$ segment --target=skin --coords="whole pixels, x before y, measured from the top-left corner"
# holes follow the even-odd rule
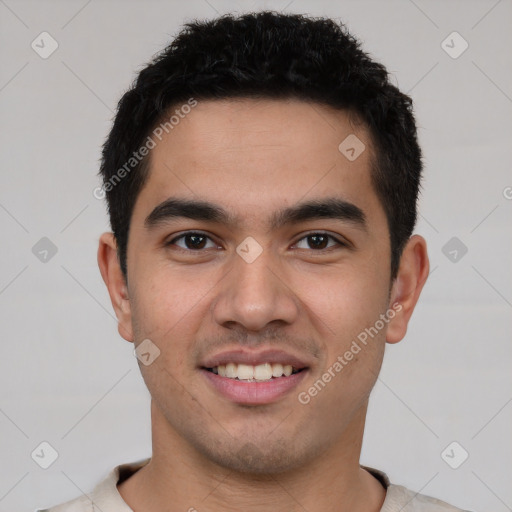
[[[291,511],[380,511],[386,490],[359,462],[369,396],[379,373],[386,344],[401,341],[430,270],[425,239],[414,234],[404,249],[397,278],[391,282],[389,234],[385,214],[370,181],[371,141],[364,127],[350,119],[345,112],[297,100],[242,100],[201,101],[151,152],[150,176],[136,201],[130,226],[127,284],[121,274],[113,234],[104,232],[99,241],[98,262],[118,319],[120,336],[137,345],[147,337],[160,349],[160,356],[149,366],[138,363],[151,396],[153,456],[149,463],[117,487],[122,497],[134,511],[236,511],[286,510]],[[245,407],[225,399],[214,390],[198,369],[202,357],[241,346],[252,348],[281,348],[302,356],[311,366],[298,388],[271,404]],[[270,230],[267,222],[273,212],[306,200],[337,196],[358,206],[366,215],[366,230],[351,222],[331,218],[310,220]],[[214,202],[239,218],[234,226],[176,217],[148,230],[143,222],[153,209],[170,196]],[[386,325],[306,406],[297,401],[297,393],[309,389],[361,333],[397,302],[402,307]],[[349,134],[354,134],[366,144],[366,150],[352,163],[337,148]],[[188,248],[184,238],[169,246],[164,245],[189,230],[200,230],[210,237],[201,251]],[[264,250],[250,265],[236,253],[237,246],[250,235]],[[328,247],[319,249],[306,236],[321,231],[348,243],[348,248],[329,238]]]

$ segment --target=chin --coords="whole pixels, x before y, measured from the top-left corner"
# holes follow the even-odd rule
[[[221,443],[210,443],[207,447],[203,447],[203,455],[212,462],[228,470],[249,475],[270,475],[288,472],[302,466],[308,457],[305,453],[301,453],[296,446],[289,445],[283,439],[271,442],[264,437],[260,440],[255,442],[243,440],[230,440],[225,446]]]

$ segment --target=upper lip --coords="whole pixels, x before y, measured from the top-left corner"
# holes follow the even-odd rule
[[[204,360],[201,366],[205,368],[212,368],[229,363],[243,364],[255,366],[266,363],[279,363],[283,365],[290,365],[299,370],[309,367],[307,363],[299,357],[285,351],[274,349],[261,350],[257,352],[240,349],[225,351],[209,357]]]

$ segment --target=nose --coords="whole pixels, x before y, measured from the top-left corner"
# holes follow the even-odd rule
[[[249,263],[237,254],[233,256],[233,267],[219,284],[221,288],[213,304],[213,315],[216,322],[225,327],[241,326],[246,330],[255,332],[263,330],[271,323],[292,324],[297,320],[299,313],[299,301],[293,291],[293,286],[278,257],[271,254],[270,249],[265,249],[255,260]]]

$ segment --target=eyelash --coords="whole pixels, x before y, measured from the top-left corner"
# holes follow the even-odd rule
[[[316,232],[316,231],[307,234],[294,243],[294,246],[303,240],[316,235],[325,236],[334,241],[341,247],[348,247],[348,244],[343,242],[329,233],[320,231]],[[165,246],[171,246],[175,244],[179,240],[188,236],[196,235],[210,239],[212,241],[211,237],[204,233],[197,231],[190,231],[183,233],[166,243]],[[179,250],[190,253],[193,252],[202,252],[206,249],[192,249],[184,248],[177,246]],[[308,249],[315,252],[319,252],[328,251],[333,249],[333,246],[321,249]]]

